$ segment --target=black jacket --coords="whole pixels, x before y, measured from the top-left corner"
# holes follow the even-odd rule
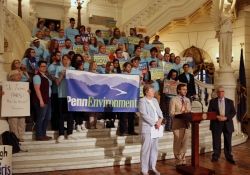
[[[194,77],[193,75],[189,73],[190,78],[190,82],[188,83],[188,80],[185,74],[186,73],[181,73],[183,74],[180,74],[178,78],[180,83],[181,82],[182,82],[187,84],[187,90],[188,88],[187,96],[188,98],[188,95],[191,96],[195,95],[196,93],[194,78]]]

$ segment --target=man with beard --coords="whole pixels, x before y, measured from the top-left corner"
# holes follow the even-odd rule
[[[66,39],[65,42],[65,48],[61,50],[61,54],[63,58],[63,55],[68,54],[71,50],[72,52],[71,44],[71,40],[70,39]]]
[[[54,61],[53,62],[49,67],[48,70],[49,76],[50,74],[50,78],[52,81],[52,103],[53,113],[51,117],[51,125],[53,130],[58,130],[58,116],[59,112],[58,105],[58,90],[57,86],[55,82],[55,78],[56,68],[59,66],[61,66],[61,52],[59,51],[57,51],[53,53],[53,57],[52,57]]]
[[[153,46],[153,45],[149,43],[150,38],[148,37],[150,36],[146,36],[145,38],[145,42],[144,49],[146,50],[150,50]]]
[[[117,38],[116,39],[116,44],[121,44],[119,43],[125,44],[123,38],[122,39],[121,34],[119,28],[115,28],[113,33],[113,37]],[[109,40],[109,44],[110,42],[110,41],[112,37],[112,35]]]

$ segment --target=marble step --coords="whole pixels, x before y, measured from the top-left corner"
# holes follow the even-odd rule
[[[112,136],[119,135],[119,128],[105,128],[103,129],[92,129],[94,130],[87,129],[80,131],[82,132],[78,132],[75,130],[73,130],[73,134],[77,136],[84,136],[88,137],[101,136]],[[35,135],[35,131],[27,131],[29,132],[25,132],[23,137],[25,140],[28,139],[34,139],[34,141],[36,137]],[[47,135],[53,137],[53,138],[57,138],[58,136],[58,131],[47,130]],[[205,130],[209,130],[209,123],[202,123],[200,126],[200,132],[201,132]],[[136,126],[135,129],[136,132],[138,132],[138,126]],[[66,132],[65,130],[65,134],[66,136]],[[164,124],[163,126],[165,126]]]
[[[79,140],[70,140],[66,139],[64,140],[60,143],[56,143],[56,138],[53,139],[48,141],[43,141],[43,142],[30,139],[26,139],[24,140],[26,141],[21,143],[21,148],[25,150],[33,149],[46,148],[57,148],[64,147],[85,146],[97,146],[111,144],[117,144],[128,143],[139,142],[141,137],[137,136],[123,136],[125,137],[117,136],[101,136],[89,137],[81,136],[79,132],[78,138],[79,136]],[[200,131],[200,139],[207,139],[211,140],[211,131],[207,129],[205,129]],[[172,132],[168,132],[164,131],[164,136],[159,140],[169,140],[171,143],[173,139],[173,134]],[[207,136],[202,136],[202,134],[204,134]]]
[[[140,152],[140,140],[138,136],[137,141],[137,142],[126,143],[114,144],[113,143],[109,144],[91,145],[87,145],[83,144],[79,146],[77,144],[71,145],[73,146],[64,145],[64,147],[56,147],[56,146],[48,148],[44,148],[44,146],[39,144],[40,148],[34,149],[29,149],[28,152],[21,152],[13,155],[13,161],[34,160],[42,160],[58,158],[59,159],[65,158],[80,157],[84,156],[85,157],[89,157],[99,155],[110,155],[119,153],[123,153]],[[165,139],[160,139],[159,142],[159,149],[164,149],[172,148],[173,146],[173,138],[169,138]],[[201,135],[200,136],[200,145],[204,144],[211,143],[212,139],[211,134],[203,134]],[[188,145],[191,146],[191,137]],[[25,150],[24,148],[21,149]],[[50,156],[53,155],[53,157]],[[236,136],[235,134],[234,137]]]
[[[80,169],[100,167],[119,165],[138,163],[140,162],[140,152],[136,151],[137,152],[115,154],[105,155],[101,155],[90,157],[67,158],[62,159],[40,160],[15,161],[13,161],[13,173],[27,173],[34,172],[55,171],[59,170]],[[170,159],[174,157],[172,148],[159,149],[158,154],[158,160]],[[200,145],[200,152],[203,153],[212,151],[212,143],[205,143]],[[244,142],[247,140],[247,137],[235,136],[232,139],[232,145],[234,146]],[[191,150],[189,145],[189,147],[186,154],[187,156],[191,155]],[[192,160],[186,160],[190,162]],[[223,149],[223,143],[222,146]],[[15,159],[15,157],[12,158]]]

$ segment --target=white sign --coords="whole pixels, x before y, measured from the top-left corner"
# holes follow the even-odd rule
[[[5,81],[7,82],[3,82],[2,89],[2,90],[4,93],[4,95],[2,97],[2,105],[1,116],[4,117],[8,117],[29,116],[30,114],[30,94],[28,93],[29,87],[29,83],[27,82],[15,82]]]
[[[2,145],[0,145],[0,174],[3,175],[10,175],[14,174],[12,172],[12,146]]]

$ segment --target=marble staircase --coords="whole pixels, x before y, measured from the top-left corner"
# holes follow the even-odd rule
[[[110,129],[104,129],[86,130],[79,132],[74,131],[74,134],[80,138],[79,140],[71,140],[65,139],[60,143],[56,143],[56,139],[58,135],[58,131],[49,131],[46,133],[54,138],[49,141],[34,141],[34,132],[26,132],[24,136],[25,142],[23,142],[21,148],[24,150],[28,150],[28,152],[21,152],[13,155],[13,173],[19,173],[38,172],[75,169],[80,169],[128,164],[139,163],[140,161],[140,136],[129,136],[121,137],[117,135],[118,133],[117,128]],[[170,159],[174,157],[172,148],[173,140],[173,132],[164,132],[164,136],[159,139],[159,149],[158,160]],[[200,126],[200,153],[203,153],[212,151],[212,140],[211,133],[209,129],[209,121],[204,121]],[[234,133],[233,135],[232,144],[237,145],[245,142],[247,138],[239,136]],[[189,147],[186,155],[191,155],[191,142],[189,142]],[[137,126],[135,130],[139,130]]]

